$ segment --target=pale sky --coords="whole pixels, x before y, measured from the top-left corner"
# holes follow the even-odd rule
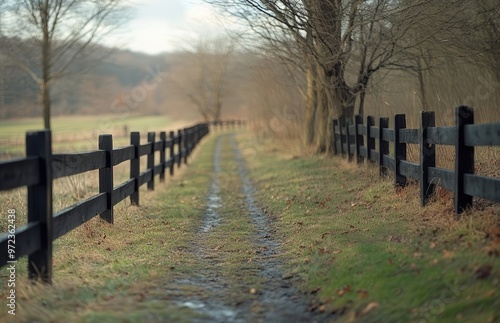
[[[111,38],[110,42],[114,43],[119,47],[151,54],[157,54],[162,52],[173,51],[181,47],[184,39],[195,38],[197,34],[222,32],[224,28],[221,26],[230,24],[229,22],[222,19],[211,6],[199,0],[132,0],[133,6],[132,14],[133,18],[131,22],[126,24],[120,31]]]

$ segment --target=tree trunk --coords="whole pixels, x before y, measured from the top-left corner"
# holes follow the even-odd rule
[[[429,107],[428,103],[427,98],[425,87],[424,77],[420,61],[419,59],[417,65],[418,67],[417,71],[419,86],[420,90],[420,94],[422,105],[422,110],[425,111],[429,111]]]
[[[40,9],[41,23],[42,31],[43,35],[41,64],[42,68],[42,78],[40,86],[40,97],[43,109],[44,127],[50,130],[51,126],[50,123],[51,111],[50,91],[49,87],[50,75],[51,49],[51,43],[49,27],[49,0],[45,0],[44,4]]]
[[[219,122],[221,118],[222,103],[218,102],[217,101],[216,105],[213,118],[214,120],[214,122]]]
[[[366,92],[367,91],[363,90],[360,92],[359,101],[359,105],[358,116],[359,114],[362,118],[364,114],[364,105]]]
[[[318,104],[316,112],[317,114],[316,118],[317,124],[317,130],[316,151],[319,153],[323,153],[327,151],[327,143],[326,136],[327,132],[328,108],[328,101],[327,94],[325,90],[325,86],[321,86],[317,93],[317,102]]]
[[[42,104],[43,110],[44,128],[50,130],[51,128],[51,114],[50,110],[51,106],[50,95],[50,90],[47,84],[42,83],[40,86],[40,101]]]
[[[316,118],[317,122],[317,153],[330,153],[332,150],[332,130],[331,125],[334,114],[334,105],[333,100],[335,91],[331,86],[331,77],[323,75],[318,81],[319,85],[318,93],[317,116]]]
[[[307,81],[307,97],[305,119],[305,144],[308,146],[312,144],[314,140],[315,136],[315,131],[317,103],[317,91],[316,72],[316,68],[313,63],[311,58],[308,58],[306,75]]]

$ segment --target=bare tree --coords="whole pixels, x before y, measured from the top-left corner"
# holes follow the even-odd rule
[[[235,39],[227,36],[200,36],[190,44],[190,48],[188,49],[189,61],[191,66],[186,68],[186,72],[191,74],[187,81],[182,84],[176,80],[172,80],[186,95],[195,106],[205,121],[212,121],[216,122],[220,121],[225,99],[230,87],[230,68],[234,52],[236,48],[236,43]]]
[[[123,22],[125,17],[124,12],[125,8],[123,0],[27,0],[21,1],[6,0],[7,9],[4,15],[4,32],[10,43],[6,50],[11,64],[16,66],[28,74],[37,84],[39,91],[39,99],[43,108],[44,127],[50,130],[51,102],[50,90],[54,81],[66,75],[87,68],[88,62],[94,62],[107,54],[98,49],[97,42],[101,40]]]
[[[265,0],[206,0],[245,20],[255,33],[272,43],[281,56],[289,55],[290,59],[302,65],[307,77],[307,95],[306,106],[307,142],[315,136],[318,151],[329,151],[331,130],[329,121],[334,116],[342,116],[352,120],[356,105],[360,114],[364,112],[364,96],[372,75],[382,69],[410,67],[405,56],[409,49],[418,45],[419,41],[413,41],[406,36],[425,9],[426,0],[410,1],[377,0],[373,1],[351,0],[302,0],[298,1],[284,0],[275,1]],[[302,59],[298,60],[293,57],[299,53]],[[296,46],[289,46],[291,40]]]

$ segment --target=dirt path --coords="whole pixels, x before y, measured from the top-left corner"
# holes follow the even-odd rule
[[[168,286],[169,295],[179,306],[191,309],[195,314],[196,322],[311,322],[325,320],[309,312],[310,301],[293,286],[291,277],[284,276],[279,255],[279,241],[275,238],[270,219],[258,206],[254,198],[254,188],[248,176],[246,165],[233,134],[220,136],[215,144],[213,177],[207,200],[207,207],[202,224],[197,233],[190,251],[199,263],[197,270],[175,281],[174,286]],[[230,216],[235,221],[249,224],[248,235],[236,235],[237,239],[227,231],[232,229],[228,224]],[[242,206],[239,212],[224,213],[224,198]],[[249,253],[248,261],[233,260],[228,256],[232,253],[239,255]],[[251,246],[253,251],[243,251],[242,243]],[[243,240],[239,244],[237,248],[234,240]],[[226,158],[232,158],[229,166]],[[241,191],[233,190],[237,185]],[[213,247],[215,240],[218,247]]]

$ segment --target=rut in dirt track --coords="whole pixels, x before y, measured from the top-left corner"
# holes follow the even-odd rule
[[[180,306],[187,307],[201,314],[197,322],[306,322],[323,321],[324,317],[317,316],[308,311],[309,301],[305,296],[292,286],[291,280],[283,278],[282,263],[279,257],[279,242],[275,237],[275,233],[270,219],[258,206],[255,200],[255,189],[249,178],[246,164],[236,141],[234,134],[220,136],[217,140],[215,147],[213,176],[207,201],[207,206],[202,225],[193,244],[193,251],[199,259],[207,264],[206,269],[187,278],[176,282],[178,288],[172,287],[172,292],[179,291],[175,296]],[[210,252],[205,246],[204,241],[209,234],[215,234],[212,230],[224,221],[224,215],[219,212],[223,202],[220,196],[220,178],[222,170],[221,165],[221,152],[224,139],[226,143],[226,149],[230,149],[237,167],[237,175],[241,181],[242,193],[237,195],[243,197],[246,209],[244,213],[250,217],[253,229],[252,243],[259,248],[258,258],[252,263],[263,286],[255,299],[236,304],[231,301],[230,290],[240,283],[227,280],[218,268],[215,260],[209,256]],[[197,290],[188,296],[182,294],[187,285]],[[248,290],[250,286],[245,286],[243,281],[241,290]],[[257,306],[260,310],[254,311]]]

